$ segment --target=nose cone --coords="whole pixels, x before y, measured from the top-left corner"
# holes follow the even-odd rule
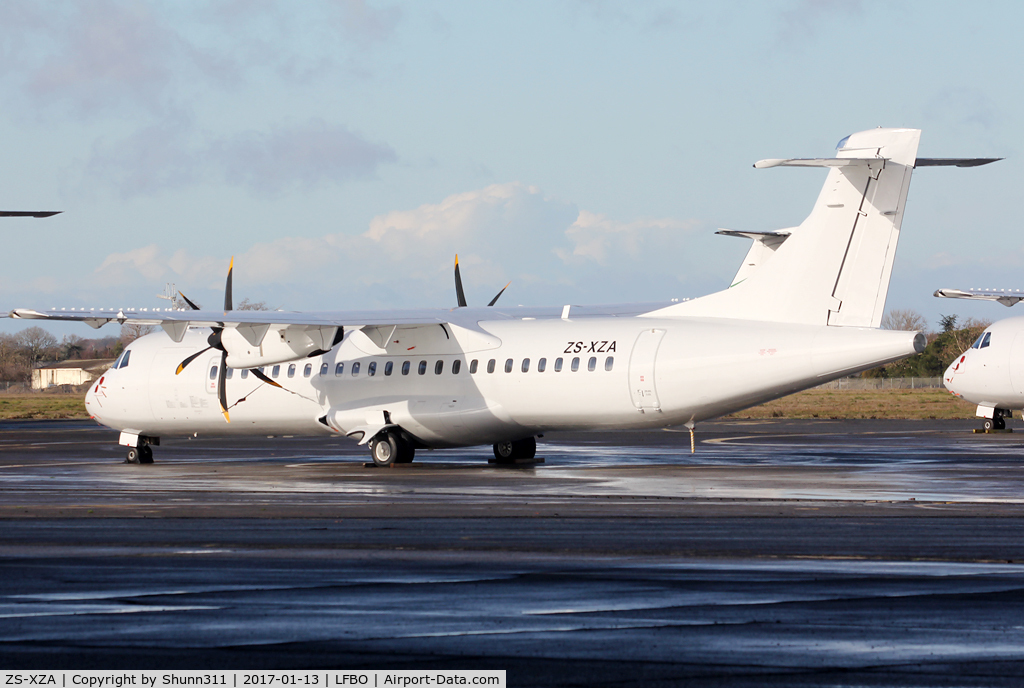
[[[961,387],[964,379],[965,369],[968,355],[967,351],[956,357],[943,373],[943,384],[947,390],[955,394],[961,395],[953,386]]]
[[[101,376],[99,380],[93,381],[85,395],[84,403],[87,411],[91,417],[101,422],[101,416],[102,410],[100,397],[98,393],[99,388],[105,381],[105,376]]]

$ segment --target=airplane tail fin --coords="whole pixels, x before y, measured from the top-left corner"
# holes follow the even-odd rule
[[[767,261],[740,283],[724,291],[674,305],[650,314],[660,316],[705,316],[820,325],[878,327],[881,322],[910,181],[917,158],[920,130],[879,128],[850,135],[840,142],[836,158],[764,160],[754,164],[758,168],[789,166],[830,168],[812,212]]]

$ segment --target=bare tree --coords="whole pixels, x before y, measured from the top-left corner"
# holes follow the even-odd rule
[[[137,323],[127,322],[122,325],[120,337],[121,342],[126,346],[137,339],[154,331],[154,327],[149,325],[142,325]]]
[[[26,350],[30,361],[33,365],[54,353],[58,344],[57,337],[37,326],[33,326],[22,331],[16,335],[18,344]]]
[[[268,310],[267,303],[264,301],[252,301],[247,297],[237,304],[234,310],[240,310],[263,311]]]
[[[925,331],[927,324],[927,320],[921,314],[914,310],[910,309],[891,309],[881,322],[881,328],[886,330],[909,331]]]

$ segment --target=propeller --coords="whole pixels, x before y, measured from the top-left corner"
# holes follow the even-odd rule
[[[467,307],[468,304],[465,297],[461,275],[457,253],[455,259],[455,266],[454,273],[456,292],[458,307]],[[509,281],[487,305],[489,307],[494,306],[500,297],[511,283]]]
[[[221,352],[221,358],[218,370],[218,399],[221,411],[225,418],[226,422],[230,423],[226,395],[226,364],[227,352],[222,343],[223,323],[218,326],[212,327],[212,332],[208,338],[208,346],[200,351],[185,358],[178,366],[176,370],[176,375],[180,374],[191,362],[209,350],[216,349]],[[232,256],[226,281],[224,307],[225,314],[233,310],[232,303],[232,286],[233,258]],[[194,310],[198,310],[197,306],[182,294],[182,296]],[[266,377],[259,372],[256,376],[261,379]]]

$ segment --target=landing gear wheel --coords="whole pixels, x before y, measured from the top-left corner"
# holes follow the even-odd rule
[[[139,447],[139,453],[138,462],[141,464],[153,464],[153,452],[151,447],[147,444]]]
[[[140,453],[139,448],[135,447],[130,447],[127,452],[126,457],[125,463],[134,464],[140,463]]]
[[[494,454],[496,459],[499,463],[510,463],[522,459],[533,459],[536,455],[536,439],[532,437],[516,440],[509,440],[497,443],[493,447]]]
[[[405,441],[402,438],[398,437],[396,439],[398,443],[399,451],[398,457],[395,459],[395,463],[404,464],[412,463],[414,459],[415,449],[413,445],[409,442]]]
[[[987,431],[994,429],[995,425],[994,419],[985,419],[983,422],[983,429]]]
[[[376,466],[388,466],[394,464],[407,464],[413,461],[416,447],[403,434],[390,431],[386,431],[379,434],[370,441],[370,452]]]
[[[392,433],[386,432],[372,438],[369,444],[372,460],[376,466],[389,466],[397,462],[399,454],[399,450],[396,438]]]
[[[1005,418],[1001,416],[994,419],[994,426],[996,430],[1001,430],[1005,429],[1006,425]]]

